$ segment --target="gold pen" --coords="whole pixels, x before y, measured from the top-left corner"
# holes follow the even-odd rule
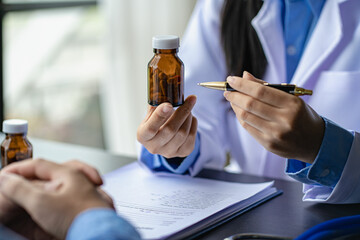
[[[263,85],[275,88],[296,96],[308,95],[312,95],[313,91],[312,90],[308,90],[297,86],[293,84],[282,83],[280,84],[275,84],[263,83]],[[227,82],[204,82],[202,83],[198,83],[199,86],[201,86],[212,89],[227,91],[237,91],[231,87]]]

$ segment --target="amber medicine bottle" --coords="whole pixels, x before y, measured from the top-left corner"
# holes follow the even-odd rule
[[[157,106],[165,102],[171,103],[174,107],[182,105],[184,101],[184,64],[177,55],[179,47],[179,37],[171,35],[163,35],[159,36],[154,36],[152,40],[154,55],[148,64],[148,103],[153,106]]]
[[[1,144],[1,158],[2,156],[1,164],[1,168],[2,168],[14,162],[17,162],[25,159],[32,158],[33,151],[33,147],[27,138],[28,122],[25,120],[13,119],[3,121],[3,132],[7,135]]]

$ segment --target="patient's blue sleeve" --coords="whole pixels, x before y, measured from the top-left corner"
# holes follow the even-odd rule
[[[95,208],[83,212],[78,215],[74,220],[69,229],[67,235],[67,240],[89,240],[95,239],[118,240],[140,240],[141,238],[139,234],[132,225],[122,218],[116,214],[114,210],[106,208]]]

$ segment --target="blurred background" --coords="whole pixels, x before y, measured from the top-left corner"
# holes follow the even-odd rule
[[[1,0],[1,6],[2,79],[3,109],[4,119],[16,118],[27,119],[29,123],[29,136],[105,149],[114,153],[136,156],[136,130],[146,112],[147,102],[147,63],[153,55],[151,41],[152,35],[163,34],[173,34],[182,37],[196,0],[102,0],[94,1],[8,0]]]

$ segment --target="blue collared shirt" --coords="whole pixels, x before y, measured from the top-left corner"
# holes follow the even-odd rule
[[[308,42],[317,23],[322,10],[325,0],[282,0],[282,16],[283,24],[284,36],[286,51],[286,71],[287,81],[290,82],[293,76],[298,65],[305,48]]]

